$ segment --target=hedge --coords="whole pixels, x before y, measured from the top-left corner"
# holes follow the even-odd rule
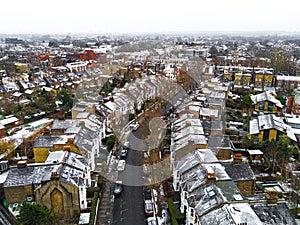
[[[94,195],[92,202],[90,213],[89,225],[94,225],[95,218],[97,207],[97,201],[99,196],[99,192],[95,192]]]
[[[181,221],[183,221],[185,218],[185,213],[181,213],[177,211],[173,202],[173,199],[172,198],[168,198],[167,201],[168,202],[168,206],[169,210],[172,223],[172,225],[178,225],[178,220]]]

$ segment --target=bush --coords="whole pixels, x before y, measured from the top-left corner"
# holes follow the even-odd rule
[[[106,142],[107,150],[110,152],[113,148],[116,142],[116,136],[114,135],[110,135],[112,136],[109,136]]]
[[[90,213],[90,216],[89,225],[93,225],[95,220],[97,205],[99,194],[99,192],[95,192],[94,195],[92,202]]]
[[[172,198],[168,198],[167,201],[168,202],[168,206],[169,210],[172,223],[172,225],[178,225],[178,221],[183,221],[185,218],[185,214],[183,213],[178,212],[174,205],[173,200]]]

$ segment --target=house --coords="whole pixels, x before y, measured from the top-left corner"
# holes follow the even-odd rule
[[[238,72],[236,73],[235,74],[234,85],[236,88],[239,87],[250,87],[251,81],[252,76],[251,73]]]
[[[203,149],[208,147],[207,145],[207,141],[205,135],[202,135],[192,134],[183,137],[173,142],[171,141],[170,152],[171,150],[171,159],[178,159],[194,150],[201,148]]]
[[[218,159],[219,160],[227,160],[231,159],[232,149],[232,145],[228,135],[222,135],[220,136],[209,136],[208,139],[208,147],[211,149]]]
[[[67,151],[59,151],[50,153],[48,157],[44,163],[33,164],[29,164],[25,161],[19,161],[16,167],[11,167],[4,185],[4,193],[7,204],[21,203],[25,201],[30,202],[34,201],[50,208],[59,216],[65,218],[74,218],[78,217],[80,212],[87,209],[86,191],[88,187],[91,187],[92,183],[90,176],[90,170],[83,157],[75,153]]]
[[[49,136],[45,136],[39,135],[35,140],[33,146],[34,158],[35,162],[45,162],[45,161],[51,152],[52,151],[56,151],[66,149],[67,150],[73,151],[79,154],[81,152],[78,148],[74,143],[74,135],[67,135]]]
[[[67,119],[63,120],[54,120],[52,125],[51,128],[51,134],[56,135],[61,135],[65,134],[65,132],[68,128],[75,127],[78,123],[78,121],[71,119]]]
[[[272,86],[274,81],[273,69],[265,68],[261,68],[263,69],[257,70],[255,72],[254,83],[254,87],[257,88],[261,88],[263,91],[268,88]]]
[[[243,225],[241,224],[254,225],[262,225],[264,224],[259,218],[249,204],[245,203],[242,203],[238,204],[227,204],[221,207],[211,211],[208,213],[195,220],[196,222],[195,224],[207,225],[218,224]]]
[[[87,201],[86,196],[88,187],[91,187],[92,183],[90,175],[90,169],[84,157],[72,152],[66,151],[60,151],[50,154],[45,163],[59,163],[61,166],[51,172],[50,180],[47,182],[42,184],[41,187],[37,188],[34,193],[35,197],[37,203],[41,204],[53,209],[54,213],[61,216],[66,217],[78,217],[80,212],[87,209]]]
[[[253,95],[250,96],[256,111],[261,111],[273,113],[281,112],[284,106],[281,104],[280,100],[277,99],[277,96],[275,92],[271,91],[267,91],[259,94]]]
[[[287,107],[286,111],[287,113],[291,113],[295,115],[300,115],[300,87],[294,90],[294,91],[288,99],[287,103]]]
[[[9,128],[22,124],[22,121],[21,121],[16,117],[12,115],[8,115],[10,116],[6,116],[2,119],[0,119],[0,124],[6,128],[6,129]]]
[[[188,179],[193,176],[199,177],[205,177],[205,180],[199,179],[197,181],[203,180],[200,182],[206,182],[206,183],[218,181],[223,181],[230,180],[230,178],[226,172],[224,168],[218,161],[216,157],[210,149],[198,149],[194,151],[187,154],[178,160],[174,160],[172,164],[173,180],[173,186],[175,191],[178,191],[180,186],[187,181],[191,179]]]
[[[277,117],[277,116],[273,114],[269,114],[267,115],[260,115],[256,118],[252,119],[250,122],[250,134],[255,135],[257,135],[260,141],[264,141],[267,140],[271,141],[272,139],[277,140],[279,140],[280,135],[285,135],[293,141],[297,142],[297,140],[293,131],[291,127],[285,123],[281,117]]]
[[[226,200],[224,196],[222,194],[220,189],[216,187],[217,186],[213,183],[208,183],[210,184],[205,184],[201,186],[192,192],[188,194],[187,200],[188,204],[188,207],[183,209],[183,212],[186,212],[186,224],[193,224],[196,218],[206,214],[216,208],[220,207]]]
[[[280,91],[287,90],[287,89],[290,90],[296,89],[298,86],[300,81],[300,77],[298,76],[292,76],[280,75],[276,75],[275,84],[276,90]]]
[[[79,61],[77,62],[67,63],[66,66],[70,72],[82,72],[86,70],[87,68],[87,64],[89,63],[85,62],[81,62]]]
[[[94,114],[90,114],[89,112],[82,112],[77,114],[75,119],[69,120],[54,120],[53,125],[50,132],[54,135],[63,136],[65,135],[69,137],[69,143],[62,148],[67,148],[72,151],[74,150],[85,156],[88,162],[91,169],[94,170],[95,168],[95,157],[100,155],[100,149],[102,140],[105,136],[105,131],[106,127],[101,118]]]
[[[251,203],[250,205],[253,210],[259,218],[263,223],[264,224],[268,224],[272,225],[283,224],[295,225],[297,224],[294,217],[292,216],[288,207],[286,203],[278,203],[274,204],[262,203]]]
[[[263,154],[264,154],[261,150],[257,149],[251,150],[248,149],[247,151],[249,159],[249,163],[254,164],[261,164],[263,161]]]
[[[219,110],[210,108],[201,107],[200,109],[199,116],[200,114],[200,119],[203,120],[211,120],[215,119],[219,117]]]
[[[76,118],[77,114],[83,112],[88,112],[94,114],[95,112],[96,106],[95,104],[97,103],[89,102],[81,101],[77,103],[72,107],[72,118]]]
[[[231,178],[236,184],[239,189],[243,195],[247,195],[254,194],[255,183],[256,179],[254,174],[249,164],[247,163],[242,163],[236,162],[238,157],[241,159],[242,155],[236,154],[233,156],[235,157],[234,162],[235,163],[229,164],[224,163],[223,165],[226,171]]]

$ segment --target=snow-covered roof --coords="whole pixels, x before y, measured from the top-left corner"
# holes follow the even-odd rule
[[[256,95],[252,95],[250,96],[253,103],[254,104],[256,104],[263,101],[268,101],[274,103],[277,107],[282,108],[283,108],[283,106],[280,101],[276,98],[277,96],[275,92],[271,91],[267,91]]]
[[[261,130],[264,130],[275,129],[286,134],[291,139],[295,141],[297,141],[297,140],[294,133],[290,125],[285,124],[282,118],[277,116],[273,114],[267,114],[265,115],[260,115],[256,118],[252,119],[250,122],[250,134],[256,134],[260,133]]]

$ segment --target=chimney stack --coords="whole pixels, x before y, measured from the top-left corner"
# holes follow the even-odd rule
[[[278,201],[278,193],[274,190],[268,190],[266,195],[266,199],[268,204],[276,204]]]
[[[26,160],[22,160],[17,162],[17,167],[18,169],[27,168],[27,161]]]
[[[207,170],[207,179],[206,183],[208,184],[211,183],[215,183],[216,181],[216,175],[214,170],[210,167],[208,167]]]
[[[233,157],[233,160],[234,164],[238,164],[242,163],[243,159],[242,158],[242,154],[240,153],[235,153]]]

